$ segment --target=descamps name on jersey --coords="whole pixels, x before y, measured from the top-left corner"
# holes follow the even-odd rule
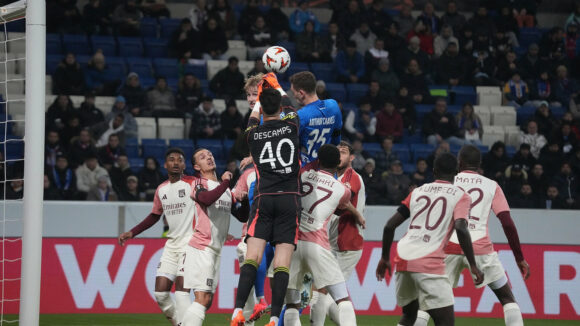
[[[284,127],[272,130],[261,132],[255,132],[253,136],[254,140],[258,140],[265,139],[273,138],[284,135],[289,134],[293,131],[292,130],[289,126],[284,126]]]
[[[182,203],[164,204],[162,205],[164,214],[167,216],[171,216],[181,214],[183,214],[183,209],[188,205],[184,202],[180,202]]]

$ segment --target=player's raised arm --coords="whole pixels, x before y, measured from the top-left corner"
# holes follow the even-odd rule
[[[484,279],[483,274],[476,265],[474,252],[470,234],[467,226],[468,224],[467,219],[469,215],[471,203],[471,198],[466,194],[464,194],[455,207],[453,214],[453,218],[455,219],[454,226],[459,243],[469,263],[471,272],[475,277],[475,284],[477,285],[482,283]]]
[[[229,188],[232,175],[230,171],[226,171],[222,176],[222,181],[220,185],[211,190],[204,188],[200,180],[196,185],[192,194],[192,198],[197,202],[202,204],[208,206],[212,205],[216,200],[220,198],[223,193]]]
[[[386,224],[383,231],[382,246],[382,251],[381,258],[378,264],[376,272],[377,279],[381,281],[383,280],[386,272],[388,271],[390,277],[392,272],[391,268],[390,259],[390,251],[394,236],[395,229],[405,221],[410,216],[410,212],[408,207],[404,204],[401,204],[398,209],[396,213],[392,216]],[[410,195],[406,198],[410,198]]]

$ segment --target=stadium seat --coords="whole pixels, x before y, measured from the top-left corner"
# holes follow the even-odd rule
[[[118,72],[120,76],[121,75],[126,76],[127,74],[127,66],[124,58],[120,57],[106,57],[106,64],[113,70],[111,71]]]
[[[129,160],[130,168],[133,173],[138,174],[140,170],[144,167],[144,159],[137,157],[129,157]]]
[[[154,18],[149,17],[145,17],[141,19],[140,24],[140,33],[142,37],[155,37],[155,39],[158,35],[158,27],[157,20]]]
[[[505,133],[505,144],[511,146],[519,146],[520,140],[519,141],[520,133],[520,127],[516,126],[506,126],[504,127]]]
[[[203,64],[187,64],[185,67],[185,73],[190,73],[192,74],[199,79],[201,79],[205,80],[207,77],[207,69],[206,64],[204,61]]]
[[[480,118],[483,125],[491,125],[491,112],[489,107],[487,106],[476,106],[478,105],[474,106],[474,113],[476,113]]]
[[[332,98],[339,102],[346,102],[347,98],[347,93],[343,83],[326,83],[326,89],[330,96],[330,98]]]
[[[119,51],[119,55],[125,57],[138,57],[143,56],[144,52],[142,41],[140,38],[132,37],[118,37]]]
[[[476,103],[477,99],[477,94],[472,86],[455,86],[451,88],[452,97],[453,96],[454,97],[453,104],[458,105],[462,105],[467,102],[471,103],[472,105]]]
[[[216,111],[221,114],[221,113],[225,111],[226,107],[226,103],[224,99],[219,99],[215,98],[217,99],[213,99],[213,105]]]
[[[487,146],[491,147],[494,143],[498,141],[505,142],[505,130],[503,126],[484,126],[483,129],[484,131],[482,139],[482,143]]]
[[[181,20],[179,19],[160,19],[159,24],[160,22],[160,37],[163,39],[170,39],[174,31],[178,29],[180,25]]]
[[[13,102],[8,102],[6,105],[6,111],[7,113],[15,116],[18,115],[24,115],[25,113],[25,101],[11,101]]]
[[[185,126],[183,118],[159,118],[158,120],[159,138],[167,140],[171,139],[184,138],[185,130]]]
[[[132,58],[126,58],[127,63],[129,68],[129,71],[137,73],[140,77],[153,77],[151,61],[147,58],[144,58],[134,57]]]
[[[146,55],[152,58],[168,58],[168,42],[165,40],[153,38],[145,38],[144,41],[144,46]]]
[[[346,84],[346,88],[348,96],[348,101],[350,102],[357,103],[367,94],[369,90],[369,86],[366,84],[350,83],[352,84]]]
[[[24,158],[24,141],[18,137],[12,135],[8,135],[8,136],[2,150],[6,150],[5,156],[5,160],[20,160]],[[4,137],[4,134],[1,135]]]
[[[520,47],[527,48],[530,44],[535,43],[539,43],[540,40],[542,36],[542,32],[539,29],[535,28],[520,28],[519,33],[518,41],[520,45]]]
[[[226,60],[208,60],[207,63],[207,80],[211,80],[218,71],[224,68],[229,64]]]
[[[312,71],[318,80],[322,80],[326,82],[334,82],[336,79],[334,72],[334,68],[332,63],[312,63],[311,66]]]
[[[289,53],[291,58],[296,58],[296,46],[294,42],[286,41],[279,41],[277,45],[284,47],[288,52]]]
[[[46,51],[47,55],[62,55],[62,43],[60,34],[46,34]]]
[[[567,111],[565,107],[561,106],[559,107],[550,107],[550,109],[555,119],[561,119],[563,116]]]
[[[61,55],[51,55],[47,54],[46,57],[46,74],[51,75],[55,73],[59,63],[63,60],[63,56]]]
[[[155,76],[163,76],[167,78],[178,78],[179,72],[178,63],[176,59],[170,59],[156,58],[152,60],[155,71]]]
[[[143,153],[143,157],[147,157],[152,156],[158,158],[163,157],[167,149],[167,147],[164,139],[150,138],[145,138],[141,140]]]
[[[414,144],[410,145],[411,151],[413,155],[413,161],[415,161],[419,158],[426,158],[434,151],[436,147],[434,145],[428,144],[424,144],[420,143],[418,144]]]
[[[509,106],[490,106],[491,116],[491,121],[492,125],[497,126],[512,126],[516,125],[516,111],[513,107]]]
[[[147,117],[135,117],[138,127],[138,133],[139,139],[150,138],[156,138],[157,136],[157,126],[155,120],[155,118]]]
[[[209,87],[209,81],[204,79],[200,80],[202,90],[204,94],[210,97],[214,98],[215,96],[215,95],[211,90]]]
[[[517,125],[523,126],[524,125],[534,116],[536,109],[535,107],[531,106],[523,106],[519,108],[518,108],[516,112],[517,114],[517,120],[516,118]]]
[[[237,57],[239,61],[245,61],[247,58],[247,48],[245,42],[242,40],[228,40],[228,49],[225,54],[226,59],[232,56],[233,56]]]
[[[417,104],[419,105],[415,105],[416,117],[416,123],[420,125],[421,125],[424,118],[427,115],[433,110],[434,106],[429,104]]]
[[[411,162],[411,154],[409,148],[409,146],[405,144],[394,144],[393,148],[393,152],[397,155],[402,162],[405,163]]]
[[[26,53],[26,34],[22,32],[9,32],[8,35],[8,41],[7,39],[8,49],[7,47],[8,52],[17,53]]]
[[[479,86],[476,88],[477,98],[477,104],[480,105],[496,106],[500,106],[502,102],[502,93],[499,87],[485,87]]]
[[[111,56],[117,56],[117,46],[114,37],[110,36],[91,36],[92,48],[92,52],[94,53],[100,49],[106,57]]]
[[[447,111],[453,115],[454,116],[455,116],[461,111],[462,107],[461,105],[448,105],[447,107]]]
[[[309,71],[310,69],[308,63],[298,62],[292,62],[290,66],[283,76],[282,80],[289,80],[289,77],[296,73],[304,71]]]
[[[135,158],[139,157],[139,146],[138,139],[134,138],[127,138],[125,141],[125,150],[129,158]]]
[[[144,90],[148,90],[150,88],[155,86],[156,82],[155,78],[151,77],[139,77],[140,83],[142,87]]]
[[[512,157],[514,156],[517,151],[517,148],[513,146],[506,146],[506,152],[507,156],[511,158]]]
[[[180,78],[167,78],[166,81],[169,88],[175,93],[176,93],[178,89],[179,79]]]
[[[246,100],[236,100],[236,105],[238,109],[238,111],[243,115],[241,116],[245,116],[249,110],[250,109],[249,104]]]
[[[400,142],[403,144],[412,145],[416,143],[419,143],[423,142],[423,138],[420,132],[418,131],[411,135],[404,135]]]
[[[92,54],[91,51],[91,47],[88,39],[86,35],[81,34],[77,35],[65,34],[62,39],[63,43],[64,51],[66,53],[71,52],[77,55],[88,55]]]
[[[192,140],[188,139],[170,139],[169,142],[170,147],[177,147],[183,150],[185,155],[186,161],[190,161],[192,155],[194,150],[194,144]]]
[[[483,155],[489,152],[489,147],[485,145],[479,145],[477,146],[481,153]]]
[[[245,76],[253,69],[255,64],[254,61],[248,61],[240,60],[238,64],[239,69],[241,73]]]
[[[226,156],[230,156],[228,155],[231,149],[234,145],[236,141],[234,140],[228,139],[224,139],[223,142],[224,149]]]
[[[408,175],[409,175],[413,174],[416,170],[416,164],[410,163],[403,163],[403,172]]]
[[[223,145],[221,140],[217,139],[197,139],[196,142],[196,148],[205,148],[209,150],[213,155],[216,160],[221,160],[225,158],[225,155]],[[217,166],[217,161],[216,164]]]

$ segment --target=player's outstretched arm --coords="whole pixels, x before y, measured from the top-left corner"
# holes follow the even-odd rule
[[[195,190],[191,197],[197,202],[205,206],[209,206],[213,204],[216,200],[220,198],[223,193],[229,188],[232,176],[232,172],[226,171],[222,176],[222,182],[218,186],[211,190],[208,190],[200,184],[196,185]]]
[[[354,216],[357,223],[362,226],[363,229],[367,228],[366,227],[366,221],[364,217],[354,206],[351,202],[348,202],[345,207],[344,209],[349,212]]]
[[[503,211],[496,215],[500,221],[505,234],[516,261],[520,270],[525,280],[529,279],[530,273],[530,268],[527,262],[525,261],[521,247],[518,233],[515,225],[509,211]]]
[[[409,209],[405,205],[401,205],[398,210],[389,220],[386,224],[383,231],[382,248],[382,254],[376,270],[376,275],[378,280],[381,281],[383,280],[387,271],[388,271],[389,277],[392,273],[390,261],[390,251],[394,236],[395,230],[398,226],[402,224],[410,215]]]
[[[474,253],[471,239],[470,234],[467,228],[467,224],[468,224],[466,219],[461,218],[456,220],[454,224],[459,243],[470,265],[471,273],[475,275],[475,284],[477,285],[482,283],[484,279],[483,273],[480,271],[476,265]]]
[[[135,237],[152,226],[159,221],[161,215],[151,213],[141,222],[129,231],[123,233],[119,236],[118,241],[122,247],[126,241]]]

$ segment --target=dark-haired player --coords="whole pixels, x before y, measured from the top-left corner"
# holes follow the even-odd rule
[[[412,216],[407,232],[397,244],[396,269],[396,288],[397,304],[402,307],[403,315],[398,325],[412,326],[416,320],[418,308],[425,311],[433,318],[436,326],[454,326],[454,302],[452,289],[445,272],[444,251],[454,228],[457,234],[460,245],[470,266],[470,270],[474,277],[476,285],[484,281],[483,275],[476,265],[470,235],[467,229],[471,202],[469,195],[453,183],[457,168],[457,160],[452,154],[444,153],[435,158],[434,169],[435,182],[422,185],[411,192],[384,227],[382,257],[378,264],[376,274],[378,280],[382,281],[387,271],[391,275],[390,251],[395,229],[407,219]]]
[[[297,242],[297,230],[300,213],[299,170],[299,141],[298,137],[299,123],[298,117],[292,108],[285,108],[285,116],[280,119],[281,95],[278,90],[271,88],[263,89],[252,111],[246,132],[251,154],[254,160],[257,176],[253,203],[248,224],[246,258],[241,268],[236,301],[231,323],[232,326],[242,326],[245,321],[242,310],[254,284],[258,267],[261,261],[266,243],[270,241],[275,247],[271,318],[268,326],[277,326],[288,283],[290,261]],[[263,116],[263,124],[260,125],[260,110]]]
[[[507,326],[523,326],[522,314],[509,285],[504,269],[489,237],[488,223],[490,214],[493,211],[500,221],[519,268],[524,278],[528,278],[530,273],[528,264],[525,260],[522,252],[516,227],[511,217],[509,206],[502,190],[496,182],[480,175],[476,171],[480,168],[481,154],[478,148],[472,145],[466,145],[459,152],[459,168],[460,172],[455,178],[455,184],[465,190],[471,197],[472,201],[469,219],[469,231],[472,240],[476,263],[481,268],[485,278],[484,282],[475,287],[479,288],[487,285],[495,293],[504,310],[504,318]],[[456,287],[460,276],[463,270],[468,267],[468,262],[458,242],[457,234],[453,234],[445,250],[446,255],[445,262],[447,275],[452,286]],[[415,326],[427,326],[429,315],[420,310]]]
[[[297,249],[292,258],[290,273],[290,280],[286,297],[286,309],[284,320],[285,326],[295,326],[300,325],[299,314],[299,305],[301,301],[300,291],[302,287],[305,273],[310,272],[316,287],[327,291],[338,306],[339,315],[338,322],[342,325],[356,325],[356,319],[354,309],[348,293],[345,281],[338,262],[331,250],[328,234],[327,226],[332,216],[337,209],[349,211],[353,215],[357,223],[364,228],[365,222],[364,218],[351,203],[351,190],[333,177],[340,163],[340,152],[334,145],[324,144],[318,151],[318,162],[319,170],[309,168],[308,164],[301,175],[302,191],[303,195],[301,201],[303,207],[299,229]]]
[[[127,240],[135,237],[155,224],[163,214],[167,221],[169,228],[165,245],[157,270],[154,295],[159,306],[167,318],[173,325],[177,325],[190,304],[189,289],[184,288],[183,269],[183,257],[188,241],[191,237],[195,205],[189,197],[192,190],[192,183],[195,178],[182,175],[186,167],[183,150],[177,148],[171,148],[166,152],[164,166],[168,172],[168,180],[159,185],[155,193],[152,211],[143,221],[129,231],[121,234],[118,239],[120,245],[124,245]],[[175,281],[175,303],[170,296],[171,287]]]

